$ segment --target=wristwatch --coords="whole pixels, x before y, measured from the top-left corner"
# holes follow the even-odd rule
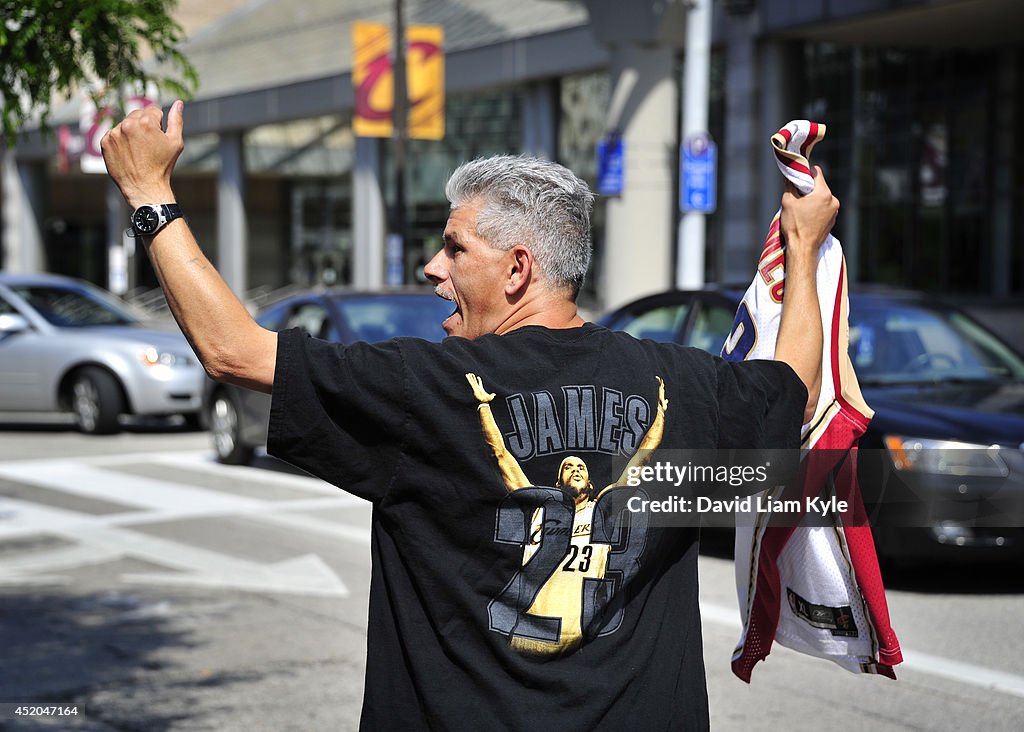
[[[141,205],[133,211],[130,217],[130,226],[126,232],[129,236],[138,237],[149,237],[154,235],[167,224],[183,215],[180,207],[177,203],[162,204],[149,203]]]

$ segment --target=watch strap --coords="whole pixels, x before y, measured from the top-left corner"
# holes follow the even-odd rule
[[[161,204],[160,207],[163,221],[161,227],[178,218],[183,216],[180,205],[176,203],[170,203],[168,204]]]

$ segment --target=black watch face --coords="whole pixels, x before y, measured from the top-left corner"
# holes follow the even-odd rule
[[[132,213],[132,225],[137,232],[143,235],[152,234],[158,229],[160,221],[159,213],[154,207],[148,206],[143,206]]]

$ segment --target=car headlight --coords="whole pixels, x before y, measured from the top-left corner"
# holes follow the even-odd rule
[[[999,451],[999,446],[891,435],[887,435],[883,440],[896,469],[902,471],[958,476],[995,477],[1007,477],[1009,470]]]
[[[168,351],[161,351],[153,347],[148,347],[137,352],[140,360],[144,365],[149,366],[181,367],[193,365],[195,362],[192,356]]]

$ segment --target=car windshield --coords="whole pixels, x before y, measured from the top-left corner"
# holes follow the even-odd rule
[[[446,335],[441,326],[442,321],[451,315],[453,307],[451,303],[433,295],[411,296],[396,295],[338,298],[336,303],[347,325],[357,340],[376,342],[400,336],[411,336],[437,342],[443,339]]]
[[[84,288],[49,285],[14,285],[9,288],[24,300],[52,325],[59,327],[81,327],[115,325],[133,325],[138,322],[132,315],[96,294]]]
[[[868,385],[941,381],[986,380],[1024,377],[1024,361],[989,332],[962,314],[955,311],[896,303],[875,304],[861,299],[850,303],[850,356],[861,383]]]

